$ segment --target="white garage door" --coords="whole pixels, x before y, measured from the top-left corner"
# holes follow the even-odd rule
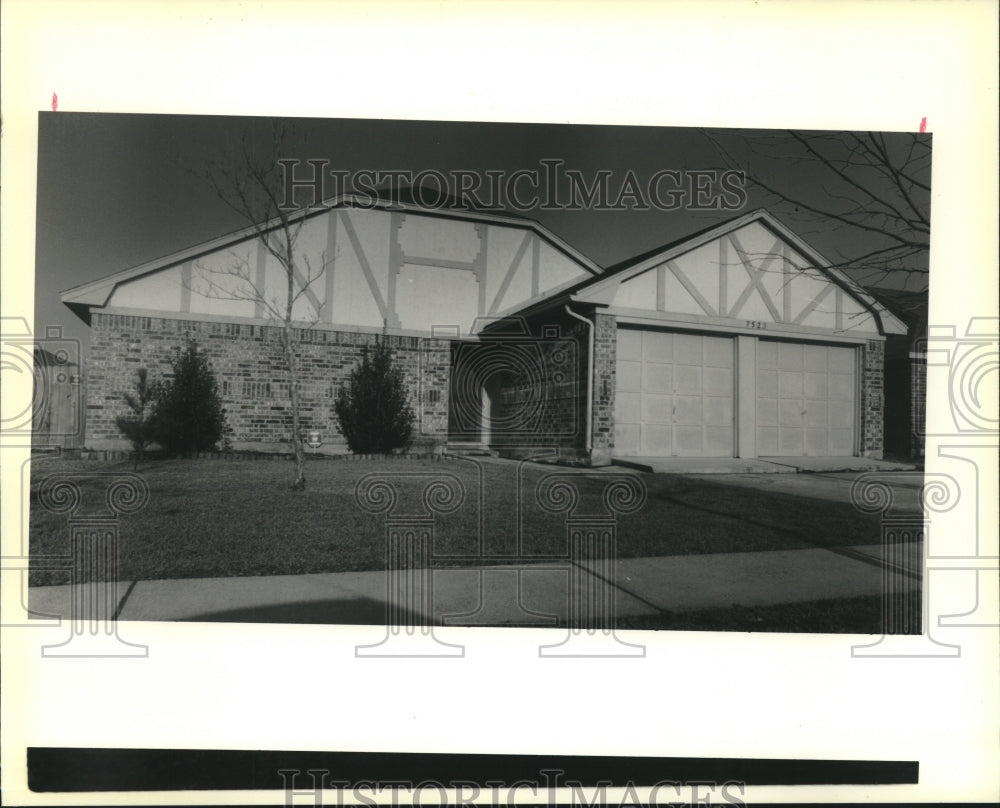
[[[730,457],[734,455],[733,392],[734,344],[731,338],[635,329],[620,327],[617,342],[615,417],[615,456],[685,456]]]
[[[765,456],[849,456],[854,454],[855,416],[855,348],[760,340],[757,347],[757,455]]]

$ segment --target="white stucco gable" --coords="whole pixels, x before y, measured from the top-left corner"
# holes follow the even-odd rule
[[[622,315],[642,314],[725,327],[855,336],[906,333],[906,327],[868,294],[765,211],[760,210],[654,254],[583,287],[573,298],[581,301],[599,303]]]
[[[472,333],[478,319],[517,310],[599,274],[601,269],[550,232],[530,220],[489,213],[425,209],[403,204],[359,204],[347,197],[303,217],[297,242],[298,288],[306,288],[293,307],[295,321],[331,328],[388,328],[395,332],[427,334],[437,331],[463,337]],[[243,231],[63,292],[62,301],[83,315],[93,307],[186,317],[267,321],[284,308],[286,278],[279,263],[250,231]]]

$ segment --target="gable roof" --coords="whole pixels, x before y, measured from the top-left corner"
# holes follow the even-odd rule
[[[480,209],[454,197],[428,188],[402,188],[391,194],[383,190],[372,196],[361,194],[342,194],[324,201],[318,206],[293,212],[288,219],[293,222],[325,214],[337,208],[377,209],[388,211],[400,211],[427,216],[500,225],[532,231],[594,276],[602,273],[603,269],[582,253],[536,221],[497,209]],[[83,320],[88,322],[90,306],[105,306],[117,285],[202,256],[257,237],[255,226],[247,226],[239,230],[95,280],[74,286],[60,293],[61,301]],[[273,230],[282,224],[277,216],[264,226],[265,231]]]
[[[763,224],[810,261],[812,265],[866,307],[876,319],[882,333],[907,333],[906,325],[876,299],[765,209],[758,209],[744,215],[699,231],[694,234],[646,252],[613,266],[600,277],[584,280],[569,292],[575,301],[599,303],[622,282],[754,222]]]
[[[442,210],[452,212],[462,211],[506,218],[528,223],[530,219],[510,212],[503,208],[473,204],[468,198],[461,198],[424,184],[398,187],[392,186],[376,190],[372,198],[384,203],[387,208],[400,209],[405,206],[412,208],[423,208],[425,213]]]

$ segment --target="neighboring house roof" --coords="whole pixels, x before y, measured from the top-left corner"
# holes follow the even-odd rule
[[[391,195],[383,191],[376,197],[360,194],[345,194],[326,200],[317,207],[295,211],[289,218],[293,221],[323,215],[332,209],[346,207],[409,212],[420,215],[494,224],[530,230],[592,274],[597,275],[604,271],[596,263],[536,221],[496,209],[477,209],[452,196],[441,194],[433,189],[404,188]],[[257,237],[256,227],[249,226],[215,239],[201,243],[122,271],[67,289],[61,293],[61,301],[85,321],[89,321],[89,307],[106,305],[117,285],[240,243]],[[264,230],[272,230],[280,225],[280,219],[276,218],[265,225]]]
[[[872,294],[901,320],[908,326],[908,336],[911,342],[927,337],[928,304],[928,290],[917,291],[878,288],[870,290]]]

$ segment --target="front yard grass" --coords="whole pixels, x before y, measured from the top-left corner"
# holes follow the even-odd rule
[[[565,516],[542,512],[533,499],[536,486],[545,475],[567,470],[531,464],[523,467],[521,520],[518,515],[517,463],[490,461],[478,465],[470,460],[321,460],[307,464],[307,491],[289,492],[293,465],[286,461],[173,460],[147,462],[139,470],[150,488],[149,504],[140,512],[120,517],[119,580],[315,573],[383,569],[385,565],[384,515],[364,512],[355,500],[355,485],[363,475],[373,472],[410,474],[399,483],[400,507],[411,511],[418,506],[406,498],[417,490],[413,473],[454,473],[465,485],[466,499],[457,511],[437,517],[434,550],[434,564],[472,566],[565,557],[568,551]],[[767,550],[877,543],[881,537],[878,517],[859,513],[850,504],[721,484],[704,476],[638,475],[649,490],[644,508],[617,520],[617,554],[622,558]],[[91,475],[80,482],[84,495],[82,508],[101,512],[107,480],[100,473],[131,471],[129,462],[107,463],[60,458],[33,463],[32,490],[51,472],[64,471]],[[67,515],[48,513],[33,496],[30,517],[31,557],[68,555],[69,541]],[[592,511],[600,500],[606,476],[630,472],[614,469],[573,477],[580,491],[580,508]],[[31,585],[67,583],[67,572],[32,569]],[[479,546],[480,496],[485,529]]]

